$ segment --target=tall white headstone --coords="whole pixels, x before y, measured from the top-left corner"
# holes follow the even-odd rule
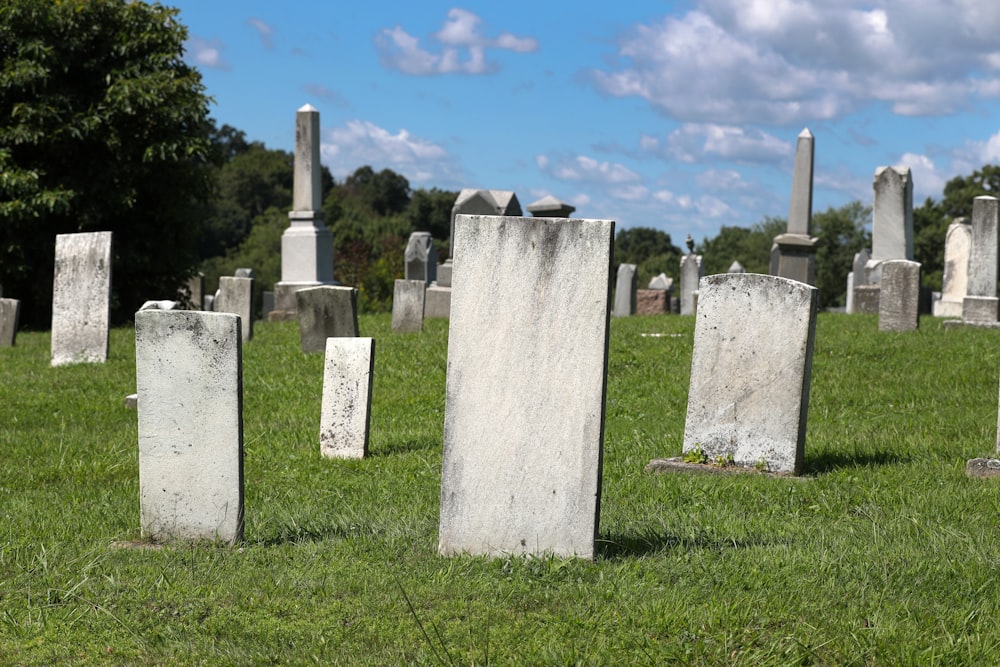
[[[618,268],[613,310],[612,315],[616,317],[627,317],[635,314],[637,306],[637,266],[633,264],[621,263]]]
[[[51,343],[51,365],[56,366],[81,362],[102,363],[107,360],[108,350],[111,284],[111,268],[112,232],[94,232],[90,233],[60,234],[56,236]]]
[[[970,322],[993,323],[998,320],[998,302],[996,285],[998,273],[998,226],[1000,226],[1000,208],[997,197],[982,196],[974,198],[973,205],[972,228],[972,243],[970,252],[967,294],[963,301],[963,320]]]
[[[375,341],[371,338],[331,338],[326,340],[321,414],[320,445],[322,455],[329,458],[341,458],[356,459],[365,458],[368,452],[371,398],[372,393]]]
[[[950,224],[946,233],[944,252],[944,261],[941,298],[933,303],[933,315],[940,317],[961,317],[963,301],[967,293],[969,262],[970,258],[972,234],[971,226],[961,218]]]
[[[443,554],[551,554],[592,558],[598,526],[608,344],[611,258],[614,230],[613,221],[461,215],[457,218],[453,293],[448,352],[439,552]]]
[[[680,315],[693,315],[695,311],[695,293],[702,275],[702,256],[690,253],[681,257],[680,266]]]
[[[253,337],[253,292],[254,278],[221,276],[219,280],[219,290],[213,304],[214,312],[237,314],[242,320],[242,336],[244,343]]]
[[[913,186],[910,167],[891,167],[883,166],[876,170],[873,182],[873,230],[871,259],[877,261],[892,259],[902,259],[913,260],[914,253],[912,193]]]

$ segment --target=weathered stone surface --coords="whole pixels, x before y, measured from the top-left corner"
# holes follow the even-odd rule
[[[653,459],[644,468],[645,472],[655,474],[672,473],[722,475],[753,474],[760,474],[770,477],[806,481],[816,479],[812,477],[796,477],[786,472],[771,472],[757,468],[740,466],[732,464],[719,465],[713,462],[701,463],[693,463],[684,461],[682,456],[663,459]]]
[[[879,285],[863,284],[865,285],[855,285],[853,304],[854,308],[853,312],[861,314],[879,314],[880,289]]]
[[[902,259],[913,260],[914,254],[912,195],[913,186],[910,169],[906,167],[878,167],[873,180],[873,211],[872,260]]]
[[[968,476],[976,478],[995,478],[1000,477],[1000,460],[996,459],[980,458],[974,458],[967,462],[966,472]]]
[[[769,471],[800,473],[803,457],[818,291],[808,285],[778,277],[755,274],[717,274],[701,279],[683,449],[685,453],[700,448],[710,459],[731,456],[736,464],[751,467],[763,461]]]
[[[293,175],[293,211],[319,211],[322,207],[322,189],[321,178],[322,170],[320,148],[320,115],[318,109],[306,103],[296,111],[294,170]]]
[[[151,310],[136,312],[136,369],[138,404],[139,473],[142,534],[157,542],[174,540],[205,539],[234,543],[242,540],[244,527],[241,331],[241,319],[233,314]]]
[[[124,400],[124,404],[127,409],[137,409],[138,399],[138,394],[134,393],[125,396]]]
[[[957,220],[949,226],[945,238],[944,261],[941,297],[933,302],[933,315],[939,317],[962,317],[962,301],[967,294],[968,276],[972,232],[971,225]]]
[[[665,314],[669,312],[669,294],[666,290],[658,289],[650,289],[646,290],[637,290],[636,295],[636,314],[641,315]]]
[[[392,308],[392,332],[409,333],[422,331],[424,313],[426,285],[423,280],[402,280],[396,279],[394,285],[394,290]]]
[[[996,287],[998,266],[998,201],[995,197],[981,196],[973,199],[972,233],[967,284],[967,295],[974,297],[997,297]]]
[[[701,265],[702,259],[701,255],[687,254],[680,259],[680,315],[695,315],[695,296],[702,273]]]
[[[612,315],[616,317],[624,317],[634,315],[636,311],[637,269],[636,264],[627,264],[623,263],[618,266],[614,305]]]
[[[140,306],[139,310],[177,310],[180,304],[176,301],[170,300],[148,300]]]
[[[907,260],[888,260],[883,263],[882,281],[879,302],[879,322],[878,327],[880,331],[907,331],[916,330],[919,325],[920,274],[921,263]]]
[[[847,280],[846,295],[845,312],[850,314],[855,312],[854,299],[854,279],[855,273],[852,271],[848,273]]]
[[[522,211],[514,191],[473,189],[462,189],[457,197],[452,209],[451,215],[450,260],[455,258],[455,223],[457,215],[485,215],[508,216],[522,216]],[[438,283],[442,285],[451,285],[450,281],[446,283]]]
[[[970,324],[990,324],[998,321],[998,305],[1000,305],[1000,299],[997,297],[981,296],[966,296],[963,300],[963,310],[962,317],[964,321]]]
[[[190,302],[191,309],[196,310],[202,310],[205,287],[205,280],[204,273],[200,272],[191,277],[187,283],[188,295]]]
[[[75,363],[102,363],[107,360],[110,307],[112,232],[95,232],[94,233],[60,234],[56,236],[55,263],[53,290],[51,346],[51,366]]]
[[[10,347],[15,345],[17,332],[19,324],[20,304],[19,300],[8,298],[0,298],[0,347]]]
[[[330,458],[361,459],[368,455],[371,397],[372,393],[375,343],[373,338],[331,338],[326,338],[320,433],[320,448],[322,456]]]
[[[301,345],[304,353],[324,352],[326,348],[326,339],[332,337],[355,337],[359,336],[357,314],[357,288],[341,286],[320,286],[300,290],[296,293]]]
[[[219,289],[213,303],[214,312],[221,313],[230,313],[238,315],[242,321],[242,334],[244,343],[253,337],[253,292],[254,278],[240,277],[220,276],[219,281]]]
[[[811,225],[814,159],[814,136],[806,127],[797,137],[796,151],[794,163],[787,233],[792,234],[803,235],[808,237],[811,233]]]
[[[436,280],[437,254],[430,232],[411,232],[404,254],[404,275],[406,280],[421,280],[427,285]]]
[[[450,316],[451,294],[451,288],[433,285],[428,287],[425,292],[424,318],[447,318]]]
[[[771,253],[771,261],[770,270],[771,274],[809,284],[815,283],[815,257],[818,247],[819,239],[803,235],[783,234],[775,237]]]
[[[444,554],[552,554],[592,558],[598,525],[608,342],[611,256],[615,223],[604,220],[460,216],[456,224],[456,254],[448,353],[439,553]]]

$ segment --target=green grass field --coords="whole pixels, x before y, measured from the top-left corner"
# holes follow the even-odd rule
[[[804,480],[748,475],[649,475],[642,469],[650,459],[681,454],[694,318],[638,317],[612,320],[599,554],[595,562],[549,558],[440,558],[436,554],[448,322],[428,321],[422,335],[392,335],[388,315],[360,317],[361,334],[377,338],[370,459],[350,462],[323,460],[318,445],[323,355],[302,355],[295,323],[261,323],[244,349],[246,541],[237,549],[208,544],[139,548],[118,546],[139,536],[136,412],[123,408],[123,397],[135,389],[134,338],[129,328],[112,331],[110,360],[103,365],[50,368],[48,333],[21,333],[16,347],[0,350],[0,664],[489,664],[1000,665],[1000,482],[966,478],[965,459],[993,454],[996,435],[1000,330],[942,330],[940,320],[924,318],[917,333],[879,334],[876,317],[822,314],[817,325]]]

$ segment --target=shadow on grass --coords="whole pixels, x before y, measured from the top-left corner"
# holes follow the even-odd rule
[[[599,537],[596,544],[596,554],[599,559],[611,560],[646,556],[675,548],[692,549],[704,549],[720,552],[764,546],[776,544],[775,540],[754,537],[747,539],[722,539],[705,535],[690,537],[682,537],[650,533],[645,535],[627,534],[610,534]]]
[[[867,453],[849,453],[829,452],[811,457],[807,456],[803,465],[803,475],[809,475],[823,474],[846,468],[855,468],[905,464],[909,462],[909,458],[892,452],[884,451]]]

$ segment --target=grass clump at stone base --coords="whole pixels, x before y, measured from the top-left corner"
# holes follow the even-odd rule
[[[135,390],[134,335],[128,328],[112,331],[110,360],[102,365],[49,368],[49,334],[21,333],[13,349],[0,349],[0,664],[693,664],[697,665],[1000,664],[1000,600],[995,577],[1000,561],[1000,482],[966,478],[965,460],[994,452],[1000,331],[942,329],[939,319],[923,318],[919,332],[879,334],[875,317],[822,314],[817,329],[805,464],[809,482],[763,476],[649,475],[642,470],[650,459],[681,455],[694,319],[671,316],[616,318],[612,321],[599,556],[594,562],[550,558],[440,558],[436,554],[448,322],[428,320],[421,335],[393,335],[388,315],[360,317],[361,334],[377,338],[369,460],[332,462],[319,456],[318,438],[323,358],[300,353],[296,323],[260,323],[244,348],[246,541],[237,549],[204,544],[145,549],[118,546],[139,538],[136,412],[123,408],[123,397]]]

